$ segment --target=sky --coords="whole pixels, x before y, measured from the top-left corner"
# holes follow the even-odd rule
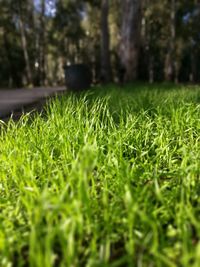
[[[50,16],[54,16],[56,12],[56,6],[55,8],[56,4],[56,0],[46,0],[46,15]],[[36,9],[39,11],[40,9],[40,4],[41,0],[34,0],[34,4]]]

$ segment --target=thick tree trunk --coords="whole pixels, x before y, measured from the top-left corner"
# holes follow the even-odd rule
[[[141,13],[142,5],[142,0],[123,0],[122,3],[122,22],[121,31],[120,52],[121,62],[125,69],[126,69],[125,80],[128,81],[132,81],[136,79],[137,79],[138,71],[138,66],[139,54],[141,38],[141,25],[142,11]]]
[[[23,17],[21,3],[21,1],[18,2],[19,12],[19,23],[21,38],[21,42],[24,55],[24,58],[26,66],[27,82],[28,84],[32,86],[32,74],[30,64],[29,53],[28,55],[27,41],[25,31],[25,27]]]
[[[102,0],[101,3],[101,78],[103,82],[107,82],[111,81],[111,72],[110,53],[109,49],[110,45],[110,38],[108,22],[109,6],[109,0]]]

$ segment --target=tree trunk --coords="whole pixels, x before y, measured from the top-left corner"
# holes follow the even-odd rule
[[[176,0],[171,0],[171,5],[170,24],[170,35],[169,46],[169,50],[166,56],[165,65],[165,80],[168,81],[172,81],[177,79],[176,75],[176,71],[175,66],[176,68],[175,50],[176,31],[176,23],[175,19],[176,13]]]
[[[27,81],[28,85],[31,85],[32,87],[32,74],[30,64],[29,53],[28,55],[27,41],[25,31],[25,27],[23,17],[22,10],[21,1],[18,1],[19,15],[19,23],[21,38],[21,42],[24,55],[24,58],[26,66]]]
[[[193,51],[191,48],[190,59],[190,66],[191,64],[190,70],[189,81],[192,83],[194,83],[196,79],[195,80],[196,76],[195,78],[196,74],[195,76],[196,71],[195,60],[195,56]]]
[[[40,23],[40,32],[39,37],[40,35],[39,44],[39,75],[40,85],[46,85],[46,75],[45,66],[46,62],[45,57],[46,51],[46,36],[45,13],[46,9],[45,0],[41,0],[41,6]]]
[[[138,73],[138,67],[139,53],[141,41],[141,25],[142,11],[141,13],[142,5],[142,0],[123,0],[122,3],[122,22],[121,31],[120,50],[120,54],[121,62],[124,67],[126,71],[125,76],[125,80],[128,81],[132,81],[136,79],[137,79]]]
[[[144,15],[142,19],[142,30],[143,34],[142,35],[144,44],[143,42],[143,44],[145,52],[146,59],[147,69],[147,77],[150,84],[152,84],[153,83],[155,78],[154,69],[154,54],[151,48],[151,35],[150,31],[149,18]],[[148,8],[150,4],[150,0],[143,0],[143,4],[146,10]],[[145,67],[144,68],[145,70]]]
[[[154,81],[154,60],[153,55],[149,55],[148,70],[149,82],[151,85]]]
[[[101,78],[103,82],[107,82],[111,81],[111,72],[110,53],[109,49],[110,45],[110,38],[108,22],[109,6],[109,0],[102,0],[101,3]]]
[[[13,87],[13,69],[11,54],[9,40],[8,42],[7,36],[8,32],[5,32],[5,30],[3,26],[2,28],[3,38],[4,42],[4,46],[6,54],[8,61],[9,70],[9,74],[8,87],[11,88]]]
[[[37,86],[39,85],[39,73],[38,75],[39,69],[38,71],[39,65],[39,37],[38,24],[37,11],[36,13],[34,2],[36,0],[28,0],[28,4],[27,8],[28,10],[28,14],[30,14],[30,24],[31,30],[30,35],[32,40],[33,54],[32,52],[33,60],[33,66],[32,70],[33,84]]]

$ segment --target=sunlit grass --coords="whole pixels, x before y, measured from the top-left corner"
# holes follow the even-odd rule
[[[43,114],[25,115],[16,123],[10,120],[7,124],[1,122],[0,141],[0,267],[29,266],[40,267],[62,266],[200,266],[200,114],[200,87],[186,88],[136,85],[123,88],[97,88],[79,96],[67,94],[51,101]]]

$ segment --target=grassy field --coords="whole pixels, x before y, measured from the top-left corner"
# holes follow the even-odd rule
[[[67,94],[50,102],[43,114],[25,115],[17,122],[0,123],[0,267],[43,267],[60,266],[67,267],[86,266],[90,267],[103,266],[136,266],[140,267],[169,266],[200,266],[200,87],[147,86],[138,84],[134,86],[127,86],[121,89],[112,87],[98,88],[78,96]]]

